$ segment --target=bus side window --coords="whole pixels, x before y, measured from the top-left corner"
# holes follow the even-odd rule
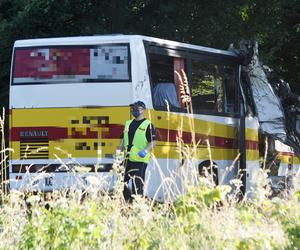
[[[223,82],[222,76],[219,71],[219,65],[205,63],[200,61],[195,60],[191,60],[191,70],[190,79],[191,91],[193,107],[195,113],[199,113],[201,111],[206,111],[215,113],[219,113],[224,112],[224,103]]]
[[[165,110],[170,109],[168,110],[180,111],[181,107],[180,99],[179,94],[179,90],[178,86],[175,82],[175,76],[174,69],[178,69],[178,65],[184,66],[184,62],[180,64],[178,64],[178,60],[179,59],[169,56],[151,53],[149,54],[150,68],[150,72],[152,83],[153,106],[157,109]]]

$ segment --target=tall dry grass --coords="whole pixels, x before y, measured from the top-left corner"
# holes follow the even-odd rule
[[[246,200],[238,202],[230,186],[215,186],[208,178],[200,177],[197,185],[187,185],[186,193],[178,197],[172,202],[159,203],[141,196],[136,196],[132,204],[125,203],[122,194],[123,183],[120,178],[113,193],[107,192],[97,188],[97,181],[92,179],[89,190],[54,191],[47,197],[40,193],[35,194],[13,191],[7,195],[0,209],[0,249],[289,249],[297,249],[299,245],[300,214],[299,209],[299,192],[287,200],[282,199]]]
[[[172,199],[161,202],[141,196],[136,196],[132,203],[126,203],[122,195],[124,167],[122,165],[122,159],[117,158],[112,171],[118,177],[113,191],[103,189],[103,179],[90,176],[87,180],[87,186],[78,185],[72,189],[56,191],[46,194],[11,190],[8,194],[4,184],[7,166],[7,149],[2,145],[2,177],[1,181],[2,187],[0,213],[0,249],[300,249],[300,213],[299,204],[300,192],[295,189],[282,199],[269,199],[269,182],[264,170],[260,173],[253,200],[241,199],[239,189],[242,184],[239,178],[232,180],[231,185],[221,185],[217,186],[213,180],[212,161],[209,144],[207,140],[210,166],[204,170],[204,176],[199,176],[195,154],[198,142],[194,138],[193,145],[189,147],[178,139],[178,154],[184,156],[185,162],[180,168],[176,176],[165,176],[163,170],[159,170],[163,184],[164,192]],[[82,167],[77,164],[77,168],[69,168],[70,175],[75,176]],[[182,179],[180,188],[174,180],[178,177]],[[1,119],[0,125],[3,133],[5,120]],[[234,166],[234,162],[225,172],[230,172]],[[36,178],[44,178],[44,173],[40,173]],[[166,167],[158,165],[158,161],[154,159],[158,168]],[[195,131],[191,122],[191,131]],[[69,167],[62,162],[62,167]],[[192,106],[187,107],[192,111]]]

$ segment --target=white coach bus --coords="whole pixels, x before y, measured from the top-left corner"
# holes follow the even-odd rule
[[[215,180],[217,184],[227,183],[235,176],[239,168],[245,172],[243,179],[245,192],[249,191],[255,180],[255,176],[259,168],[258,133],[258,122],[256,118],[249,115],[245,117],[245,102],[243,98],[240,77],[240,59],[233,52],[137,35],[109,35],[101,36],[54,38],[21,40],[15,42],[13,51],[10,90],[10,146],[13,150],[9,162],[10,189],[27,189],[33,188],[44,191],[74,187],[79,179],[95,176],[107,181],[108,188],[113,188],[115,176],[111,170],[115,152],[126,120],[131,119],[129,104],[141,99],[147,105],[147,116],[157,128],[157,144],[146,172],[147,196],[163,199],[164,188],[161,184],[166,177],[173,178],[178,183],[180,169],[189,162],[179,149],[197,143],[191,157],[196,160],[196,168],[200,173],[203,168],[209,166],[211,161],[218,167],[214,170]],[[193,113],[188,112],[180,91],[181,83],[174,71],[185,72],[188,78]],[[240,159],[232,170],[228,174],[226,168],[230,166],[240,153]],[[86,172],[76,172],[77,166],[85,167]],[[207,140],[211,146],[208,151]]]

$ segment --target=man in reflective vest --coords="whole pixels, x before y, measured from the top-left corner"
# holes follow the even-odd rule
[[[131,109],[131,113],[134,119],[126,121],[120,145],[118,149],[125,151],[126,158],[125,161],[125,172],[124,181],[125,185],[124,188],[123,193],[125,200],[129,201],[133,200],[131,194],[137,195],[138,194],[143,195],[143,189],[146,169],[151,157],[150,151],[156,144],[156,132],[154,127],[149,120],[144,117],[146,106],[143,101],[138,101],[130,105]],[[132,193],[129,191],[128,185],[131,178],[132,180]]]

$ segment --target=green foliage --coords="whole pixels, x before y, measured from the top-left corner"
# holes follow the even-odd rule
[[[277,200],[279,201],[272,206],[274,206],[272,210],[272,217],[280,222],[284,230],[288,236],[289,242],[288,248],[286,249],[299,249],[300,247],[300,220],[299,201],[298,197],[299,193],[299,191],[298,191],[293,198],[293,202],[288,202]]]
[[[14,41],[18,39],[64,36],[104,34],[110,33],[139,34],[153,36],[225,49],[233,42],[238,46],[238,42],[242,39],[257,39],[260,44],[260,52],[264,62],[276,71],[280,77],[291,83],[292,87],[299,93],[300,67],[299,63],[300,19],[300,0],[275,0],[260,1],[256,0],[212,1],[208,0],[197,2],[191,0],[183,1],[157,1],[142,1],[138,0],[130,1],[61,0],[1,0],[0,5],[0,67],[1,71],[0,84],[0,97],[7,99],[11,53]],[[1,104],[5,107],[5,102]]]
[[[176,200],[174,204],[177,216],[184,216],[189,213],[197,212],[200,209],[204,207],[211,207],[221,201],[221,191],[220,187],[217,187],[213,189],[207,188],[209,187],[200,188],[190,187],[188,193],[180,197]]]
[[[32,203],[31,211],[32,211],[31,215],[28,219],[28,223],[24,227],[21,241],[20,242],[20,248],[25,249],[48,249],[49,247],[52,249],[69,249],[71,248],[80,249],[80,246],[88,246],[92,248],[99,248],[102,242],[108,240],[109,235],[108,231],[107,214],[105,213],[109,212],[111,207],[106,210],[101,210],[102,207],[98,205],[94,199],[80,205],[75,197],[67,201],[63,198],[51,203],[51,208],[48,210],[42,206],[45,204]]]
[[[40,195],[29,196],[26,200],[28,206],[24,206],[24,195],[20,193],[10,193],[0,210],[0,249],[7,249],[242,249],[300,249],[300,238],[299,231],[300,227],[299,192],[287,199],[266,199],[260,203],[253,201],[232,202],[230,188],[226,186],[210,187],[202,183],[197,187],[190,187],[187,192],[172,203],[154,204],[149,200],[138,196],[132,204],[125,204],[120,194],[93,193],[83,196],[82,192],[54,193],[51,199],[46,200]]]

